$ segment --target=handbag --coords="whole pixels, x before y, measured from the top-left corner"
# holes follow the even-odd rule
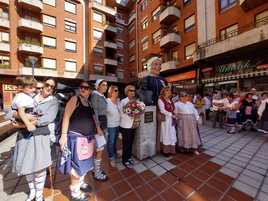
[[[99,119],[101,129],[106,129],[107,127],[107,119],[106,115],[99,115],[98,117],[98,121]]]
[[[88,159],[93,155],[94,149],[94,141],[91,140],[90,143],[86,137],[77,137],[76,147],[77,151],[78,159],[80,160],[84,160]]]

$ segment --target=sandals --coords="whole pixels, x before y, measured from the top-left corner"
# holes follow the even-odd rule
[[[80,192],[79,196],[75,197],[71,196],[71,201],[88,201],[89,197],[89,195],[85,193],[81,192]]]
[[[93,189],[92,188],[90,185],[84,182],[83,181],[80,185],[80,189],[84,192],[88,193],[92,192]]]
[[[126,162],[122,164],[126,167],[126,168],[131,169],[133,168],[133,164],[129,161]]]
[[[108,175],[107,177],[106,173],[102,170],[101,169],[97,175],[96,172],[92,172],[93,176],[93,178],[97,181],[102,181],[103,182],[108,180]]]

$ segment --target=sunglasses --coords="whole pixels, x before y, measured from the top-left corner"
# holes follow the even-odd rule
[[[88,86],[82,86],[84,85],[80,86],[80,89],[89,90],[91,88]]]

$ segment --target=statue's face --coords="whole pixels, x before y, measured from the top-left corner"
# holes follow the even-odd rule
[[[159,59],[157,61],[156,59],[153,63],[152,61],[151,68],[151,73],[155,75],[159,75],[160,73],[162,61]]]

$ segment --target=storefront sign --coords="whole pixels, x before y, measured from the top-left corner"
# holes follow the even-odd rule
[[[235,72],[243,71],[249,69],[256,68],[256,64],[251,63],[251,61],[249,60],[245,61],[240,61],[227,64],[223,65],[216,66],[216,73],[219,74],[224,74],[228,73]]]
[[[10,85],[4,84],[3,86],[3,90],[6,91],[16,91],[16,86],[14,85]]]
[[[204,73],[207,72],[213,71],[213,68],[211,67],[206,67],[208,68],[204,68],[200,71]]]
[[[257,69],[261,70],[268,69],[268,64],[261,64],[263,65],[259,65],[258,64]]]
[[[170,76],[166,78],[167,82],[174,82],[184,80],[192,79],[196,77],[196,71],[194,70],[195,71],[191,71],[184,73],[183,73],[176,75]]]

